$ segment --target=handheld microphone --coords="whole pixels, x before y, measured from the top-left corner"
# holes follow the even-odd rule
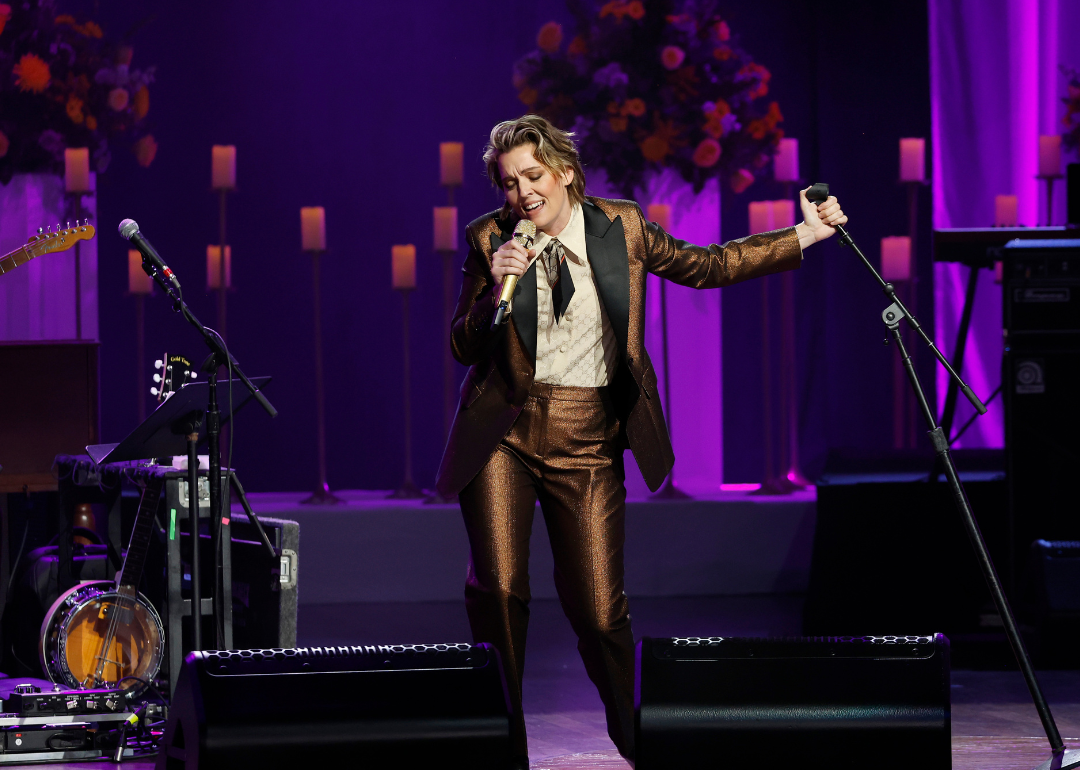
[[[505,323],[508,307],[520,276],[514,275],[506,275],[503,280],[499,304],[492,323],[493,328]],[[536,234],[536,225],[530,220],[523,219],[518,221],[513,234],[514,239],[527,250],[533,245]]]
[[[180,290],[180,283],[173,272],[162,259],[153,247],[142,235],[136,222],[130,219],[124,219],[119,226],[119,234],[126,240],[130,241],[153,266],[169,279],[175,289]]]

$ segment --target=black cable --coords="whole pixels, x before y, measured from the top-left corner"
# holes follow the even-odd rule
[[[31,522],[30,516],[28,514],[24,531],[18,551],[12,567],[7,588],[9,592],[13,586],[19,565],[24,551]]]
[[[151,682],[138,676],[129,675],[122,678],[117,682],[117,689],[121,689],[120,686],[124,681],[132,680],[140,683],[154,694],[163,705],[167,705],[169,702]],[[133,693],[124,696],[129,699],[133,697]]]

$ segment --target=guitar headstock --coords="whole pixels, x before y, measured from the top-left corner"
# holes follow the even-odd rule
[[[182,355],[165,353],[161,359],[155,360],[154,368],[162,371],[153,375],[153,380],[160,385],[151,388],[151,392],[156,398],[159,404],[165,401],[177,390],[190,381],[196,379],[197,372],[191,362]]]
[[[69,221],[67,227],[62,229],[57,225],[56,230],[40,228],[38,234],[30,237],[26,247],[34,257],[48,253],[65,251],[81,241],[92,239],[96,233],[95,228],[88,224],[89,219],[84,219],[81,225],[77,219],[73,227]]]

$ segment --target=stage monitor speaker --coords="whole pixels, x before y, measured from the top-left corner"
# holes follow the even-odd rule
[[[766,767],[771,766],[932,770],[951,768],[950,668],[948,639],[940,634],[929,636],[826,637],[777,639],[757,638],[644,638],[637,647],[636,740],[636,770],[679,770],[702,767]]]
[[[186,658],[172,703],[155,770],[234,770],[239,767],[291,770],[308,767],[467,768],[471,770],[503,770],[510,758],[510,717],[501,665],[496,649],[488,645],[442,644],[334,647],[193,652]]]

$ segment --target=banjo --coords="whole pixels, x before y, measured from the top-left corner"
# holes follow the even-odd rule
[[[164,637],[161,619],[150,601],[137,590],[142,574],[153,530],[154,517],[164,481],[161,475],[150,475],[143,491],[122,571],[117,581],[91,581],[80,584],[60,595],[47,614],[41,628],[39,655],[43,670],[52,682],[78,689],[101,688],[131,689],[136,693],[159,672],[163,652]]]

